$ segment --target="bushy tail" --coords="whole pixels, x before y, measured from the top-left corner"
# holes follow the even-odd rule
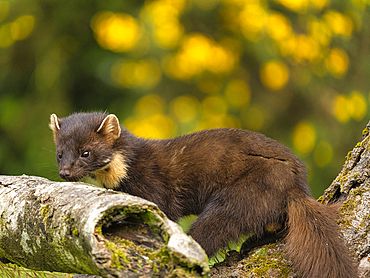
[[[288,205],[288,234],[286,238],[286,250],[287,254],[292,261],[294,270],[300,271],[300,275],[305,278],[352,278],[357,277],[353,260],[348,256],[349,251],[339,237],[338,227],[335,222],[337,210],[336,206],[324,206],[312,198],[305,195],[304,197],[292,199]]]

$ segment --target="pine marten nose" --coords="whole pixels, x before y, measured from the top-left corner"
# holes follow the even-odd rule
[[[63,169],[59,171],[59,174],[62,179],[66,179],[70,177],[71,175],[71,174],[70,170],[66,169]]]

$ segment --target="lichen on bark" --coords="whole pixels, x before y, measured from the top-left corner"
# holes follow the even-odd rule
[[[0,258],[5,258],[21,266],[37,270],[94,274],[106,277],[166,277],[180,273],[189,277],[199,277],[207,274],[209,270],[207,257],[199,245],[184,234],[179,226],[166,218],[156,205],[143,199],[126,194],[94,187],[83,183],[53,182],[43,178],[26,176],[16,177],[0,176]],[[187,238],[187,245],[172,244],[175,238]]]

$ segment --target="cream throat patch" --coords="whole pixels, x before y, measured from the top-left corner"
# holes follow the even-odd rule
[[[93,171],[94,179],[100,184],[109,189],[114,189],[118,187],[121,180],[127,177],[128,166],[125,162],[124,156],[119,152],[115,152],[112,157],[110,161],[107,165],[100,169]]]

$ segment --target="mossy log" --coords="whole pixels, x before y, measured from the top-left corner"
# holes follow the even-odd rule
[[[122,193],[95,187],[83,183],[53,182],[42,177],[22,176],[0,176],[0,257],[30,269],[74,273],[83,273],[99,275],[105,277],[198,277],[207,274],[209,270],[207,257],[199,245],[185,234],[177,224],[167,219],[155,204],[140,198]]]
[[[362,133],[363,136],[362,141],[357,143],[352,151],[348,153],[342,170],[333,182],[319,199],[322,203],[327,204],[337,202],[342,202],[337,221],[343,238],[350,251],[352,256],[358,264],[358,273],[360,278],[370,277],[370,134],[370,121]],[[227,256],[225,261],[214,266],[211,270],[212,274],[211,278],[244,277],[299,277],[290,269],[290,261],[285,258],[284,251],[284,241],[264,246],[251,251],[248,256],[242,259],[239,255],[234,252]]]
[[[327,204],[333,202],[342,201],[344,205],[340,208],[338,224],[341,228],[342,234],[351,252],[352,257],[354,257],[358,263],[359,277],[370,277],[370,132],[370,121],[362,133],[363,137],[362,141],[357,143],[352,151],[349,152],[342,170],[320,199],[322,203]]]

